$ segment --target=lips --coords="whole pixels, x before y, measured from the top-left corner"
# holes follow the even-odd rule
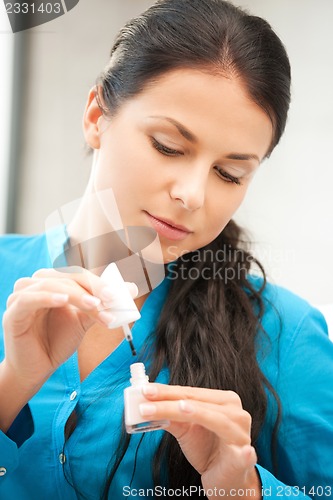
[[[184,232],[191,233],[192,231],[184,226],[176,224],[173,222],[167,219],[162,218],[154,216],[155,215],[149,214],[147,211],[148,215],[149,215],[158,221],[159,221],[170,226],[175,229],[177,229]]]
[[[151,224],[159,235],[172,240],[180,240],[185,238],[193,232],[188,228],[184,226],[177,224],[172,221],[168,219],[158,217],[147,212],[145,212],[148,217]]]

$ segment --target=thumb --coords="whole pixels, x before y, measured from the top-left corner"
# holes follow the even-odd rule
[[[137,297],[139,291],[137,285],[133,282],[127,282],[125,283],[133,299]]]

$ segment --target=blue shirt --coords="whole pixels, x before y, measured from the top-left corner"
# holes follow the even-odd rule
[[[133,360],[127,341],[123,341],[81,384],[76,352],[54,373],[20,413],[7,433],[0,433],[0,500],[73,500],[79,498],[100,499],[109,464],[120,439],[123,416],[123,390],[129,383],[129,367]],[[277,456],[279,465],[278,479],[272,473],[270,441],[274,411],[273,399],[269,395],[269,410],[257,444],[260,463],[257,467],[262,481],[264,498],[275,499],[294,497],[304,498],[307,491],[310,498],[323,499],[331,497],[333,490],[333,344],[328,338],[327,326],[322,315],[305,301],[283,288],[268,284],[264,290],[265,312],[262,323],[267,335],[258,334],[258,361],[261,369],[279,395],[282,405],[282,420],[278,434]],[[5,310],[6,300],[18,278],[32,275],[35,270],[51,266],[50,254],[57,253],[64,243],[62,232],[55,231],[47,243],[45,235],[31,236],[5,236],[0,238],[0,318]],[[108,498],[153,498],[152,463],[155,451],[164,431],[146,433],[136,455],[140,434],[132,436],[129,448],[116,474]],[[165,279],[148,297],[141,311],[142,318],[136,322],[132,330],[138,352],[155,326],[168,291],[168,280]],[[65,444],[64,431],[65,425],[74,408],[78,416],[77,426]],[[168,383],[168,370],[164,369],[156,381]],[[0,361],[4,358],[1,326]],[[276,309],[282,318],[281,328]],[[132,478],[135,459],[137,464]],[[162,496],[158,490],[155,497]],[[188,492],[181,492],[186,497]]]

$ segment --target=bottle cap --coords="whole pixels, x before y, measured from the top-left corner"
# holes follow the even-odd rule
[[[112,299],[112,308],[110,309],[115,319],[108,326],[110,329],[119,327],[120,326],[131,323],[139,319],[141,315],[119,271],[115,263],[111,263],[106,268],[100,277],[104,280],[108,287],[114,290],[114,299]]]

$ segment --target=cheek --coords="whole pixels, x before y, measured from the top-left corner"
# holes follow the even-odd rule
[[[212,241],[222,232],[241,204],[246,194],[247,188],[246,186],[230,186],[230,191],[223,190],[215,194],[214,200],[213,204],[211,199],[206,211],[206,225],[200,236],[201,241],[200,246],[203,246]]]
[[[133,189],[147,185],[148,188],[157,178],[157,169],[156,161],[146,148],[138,147],[132,143],[129,146],[120,141],[118,143],[112,142],[106,149],[102,149],[100,153],[101,160],[100,162],[99,175],[103,180],[103,176],[109,181],[111,180],[114,185],[119,187],[124,186],[133,187]]]
[[[214,195],[208,197],[207,203],[207,213],[209,218],[211,227],[217,229],[220,227],[224,227],[241,205],[245,197],[248,186],[244,184],[240,186],[231,185],[227,185],[225,189],[222,188],[214,191]]]

